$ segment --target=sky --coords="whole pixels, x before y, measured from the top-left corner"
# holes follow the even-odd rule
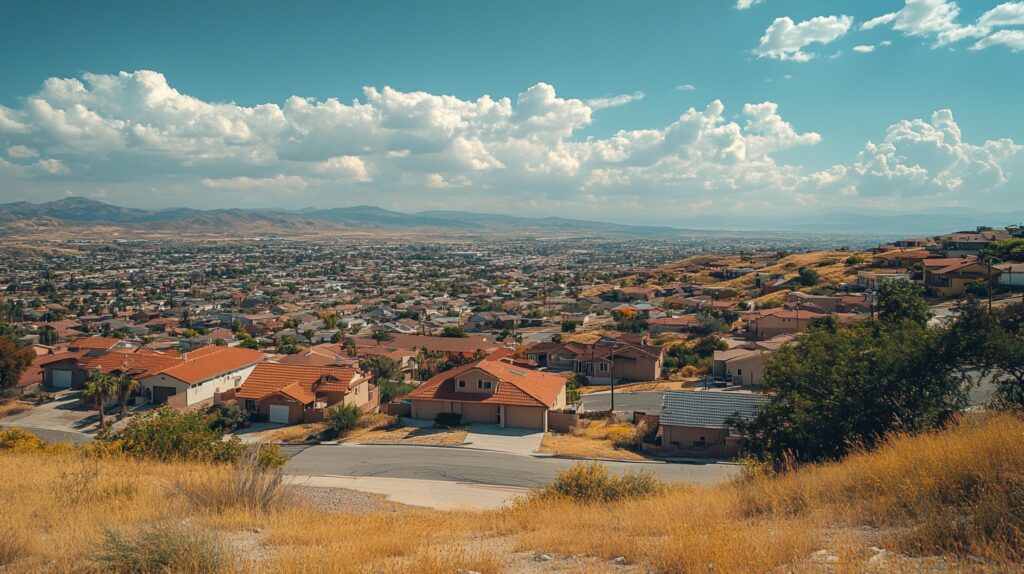
[[[0,202],[43,201],[78,195],[132,207],[261,208],[341,207],[366,204],[404,211],[443,209],[668,224],[683,218],[787,215],[852,210],[900,213],[942,208],[998,212],[1024,210],[1024,1],[976,0],[737,0],[472,2],[443,0],[166,2],[10,0],[0,10]]]

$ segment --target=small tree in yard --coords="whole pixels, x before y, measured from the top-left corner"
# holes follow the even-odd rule
[[[0,394],[16,386],[22,375],[31,365],[36,354],[30,346],[20,346],[7,336],[0,336]]]
[[[561,325],[561,332],[571,333],[576,331],[578,324],[574,321],[564,321]]]
[[[116,395],[119,407],[120,415],[122,419],[127,415],[127,401],[129,396],[139,388],[139,382],[126,374],[116,378]]]
[[[115,397],[117,393],[117,378],[98,370],[92,372],[84,385],[83,392],[83,399],[99,413],[99,424],[101,428],[105,426],[105,418],[104,405],[108,399]]]
[[[800,283],[804,286],[812,286],[818,283],[819,275],[817,271],[811,268],[805,268],[800,268],[799,273]]]
[[[362,414],[358,406],[352,405],[339,404],[327,409],[325,413],[325,421],[328,427],[329,434],[333,436],[337,436],[355,428]]]

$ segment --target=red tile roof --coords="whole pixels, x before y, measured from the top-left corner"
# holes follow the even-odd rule
[[[565,377],[544,372],[532,370],[502,362],[485,359],[436,375],[408,394],[408,399],[443,400],[451,400],[492,404],[553,407],[566,383]],[[472,370],[481,370],[495,379],[496,385],[492,393],[458,392],[453,384],[456,377]]]
[[[347,393],[350,386],[362,380],[364,375],[352,367],[293,365],[276,363],[259,363],[239,389],[236,397],[259,400],[278,392],[285,392],[297,400],[301,397],[315,397],[315,392],[336,392]],[[292,387],[297,384],[305,394],[300,394]],[[313,400],[299,401],[305,404]]]
[[[223,374],[256,364],[264,358],[263,353],[255,350],[238,347],[207,346],[181,356],[181,362],[174,366],[164,369],[162,373],[192,385]]]
[[[110,350],[120,342],[120,339],[108,337],[87,337],[76,339],[69,344],[69,348],[91,349]]]

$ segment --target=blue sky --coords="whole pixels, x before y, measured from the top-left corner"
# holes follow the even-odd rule
[[[501,2],[7,2],[0,18],[0,54],[0,104],[0,201],[45,200],[76,193],[131,206],[287,207],[371,204],[406,210],[442,208],[533,214],[566,213],[627,221],[663,221],[693,213],[752,214],[810,212],[839,208],[908,211],[925,207],[1024,208],[1024,2],[927,0],[844,1],[728,0]]]

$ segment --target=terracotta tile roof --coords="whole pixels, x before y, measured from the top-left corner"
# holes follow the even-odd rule
[[[561,376],[516,366],[505,362],[485,359],[436,375],[408,394],[408,399],[451,400],[492,404],[553,407],[567,380]],[[495,379],[495,388],[493,393],[458,392],[454,385],[455,377],[473,370],[481,370]]]
[[[90,349],[109,350],[119,343],[120,343],[120,339],[108,337],[86,337],[77,339],[68,344],[70,348]]]
[[[181,356],[181,362],[177,365],[164,369],[161,373],[193,385],[222,374],[240,369],[257,363],[263,359],[264,355],[259,351],[237,347],[207,346]]]
[[[98,369],[105,373],[117,372],[124,373],[130,373],[136,377],[147,377],[157,374],[165,369],[178,365],[182,362],[181,358],[175,355],[167,355],[148,353],[112,353],[99,357],[87,358],[79,363],[83,369],[90,371]]]
[[[362,379],[365,375],[351,367],[295,365],[263,362],[258,364],[239,389],[236,397],[258,400],[296,384],[301,387],[308,396],[315,396],[315,392],[338,392],[347,393],[350,385]]]

